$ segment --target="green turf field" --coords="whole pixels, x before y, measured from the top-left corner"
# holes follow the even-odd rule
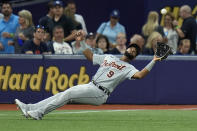
[[[105,110],[101,111],[95,110],[66,110],[64,111],[55,111],[47,115],[41,120],[37,120],[27,119],[22,116],[20,111],[0,111],[0,130],[3,131],[197,131],[197,111],[175,110],[130,110],[126,111],[118,110],[120,111]]]

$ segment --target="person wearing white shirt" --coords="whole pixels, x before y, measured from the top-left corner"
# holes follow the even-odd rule
[[[87,35],[87,30],[85,22],[83,16],[79,14],[76,14],[76,5],[74,1],[73,0],[69,0],[67,3],[67,7],[71,9],[69,10],[71,10],[74,15],[75,13],[75,20],[81,24],[82,26],[82,28],[85,32]]]
[[[56,26],[53,30],[54,41],[49,44],[48,46],[49,52],[51,52],[53,54],[73,54],[72,48],[71,47],[68,43],[64,42],[64,30],[62,26]]]

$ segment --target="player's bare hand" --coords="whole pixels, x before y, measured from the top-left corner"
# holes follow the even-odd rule
[[[158,57],[154,55],[154,56],[153,60],[156,61],[161,61],[161,58]]]

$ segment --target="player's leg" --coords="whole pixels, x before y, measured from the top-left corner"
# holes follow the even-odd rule
[[[42,102],[41,102],[37,105],[37,109],[32,111],[28,111],[28,114],[32,117],[36,119],[41,119],[43,115],[44,115],[66,104],[69,102],[75,102],[89,104],[94,105],[98,105],[102,104],[106,102],[108,96],[101,90],[94,86],[94,85],[90,83],[88,84],[75,86],[75,87],[70,88],[63,92],[59,93],[59,95],[54,95],[56,96],[51,99],[49,98],[51,101],[46,100]],[[44,106],[40,106],[41,103]],[[45,103],[46,102],[48,103]]]
[[[26,104],[17,99],[15,99],[15,103],[16,103],[18,107],[22,112],[25,117],[28,118],[28,116],[27,112],[33,110],[35,110],[41,107],[42,107],[56,98],[57,98],[64,92],[59,92],[61,93],[57,93],[57,94],[47,98],[37,103],[33,104]]]
[[[25,116],[27,119],[28,117],[27,111],[29,111],[29,106],[26,104],[25,104],[19,100],[17,99],[15,99],[15,104],[16,104],[18,109],[20,109],[24,117]]]
[[[100,105],[106,102],[106,101],[108,97],[109,96],[104,93],[104,92],[94,85],[92,87],[92,85],[88,87],[84,87],[84,89],[79,92],[78,93],[78,88],[77,90],[78,86],[77,88],[73,89],[76,91],[72,91],[71,93],[72,97],[71,95],[71,101],[69,102],[76,103],[86,104],[95,105]]]
[[[37,103],[33,104],[27,104],[27,105],[29,108],[29,110],[35,110],[46,105],[46,104],[51,102],[53,100],[61,96],[63,92],[60,92],[58,93],[43,100]]]

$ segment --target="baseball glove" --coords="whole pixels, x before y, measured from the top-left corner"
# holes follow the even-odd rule
[[[172,54],[172,50],[171,49],[168,45],[164,43],[159,43],[158,41],[156,50],[155,54],[159,59],[160,57],[162,61],[163,60],[167,58],[168,56],[168,55]]]

